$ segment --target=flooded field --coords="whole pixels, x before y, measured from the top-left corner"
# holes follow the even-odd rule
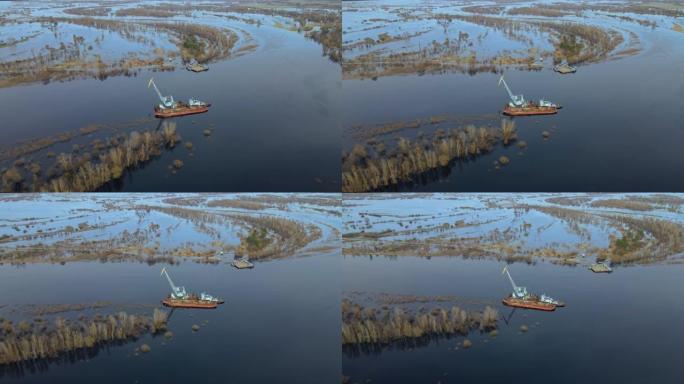
[[[302,6],[290,1],[248,2],[141,2],[119,1],[97,2],[9,2],[0,4],[0,101],[7,112],[0,147],[1,188],[6,192],[35,191],[339,191],[339,128],[337,106],[339,101],[341,16],[339,2],[322,0]],[[153,107],[161,101],[148,82],[152,76],[164,96],[173,95],[177,101],[195,98],[212,104],[208,113],[165,120],[155,119]],[[197,73],[185,69],[194,62],[207,66],[209,71]]]
[[[319,383],[339,380],[339,335],[330,329],[339,329],[339,199],[334,195],[296,194],[258,195],[154,194],[100,194],[36,195],[4,195],[0,202],[0,288],[6,293],[0,307],[0,375],[6,382],[80,382],[104,372],[103,382],[191,382],[201,376],[204,382],[221,381],[228,377],[239,382],[261,383],[284,382]],[[160,272],[164,266],[176,284],[194,292],[207,292],[226,301],[217,308],[201,310],[164,308],[160,303],[172,290]],[[250,259],[255,268],[241,271],[230,266],[235,257]]]
[[[447,2],[399,0],[343,1],[342,71],[343,83],[341,117],[343,121],[342,190],[346,192],[383,191],[501,191],[633,191],[680,190],[683,181],[670,175],[684,163],[674,142],[684,134],[679,128],[684,97],[684,81],[678,63],[684,59],[682,40],[684,6],[678,3],[650,2]],[[526,100],[546,99],[563,106],[556,115],[504,118],[500,113],[510,98],[505,88],[497,83],[503,74],[514,95],[523,94]],[[576,67],[576,73],[559,74],[553,66],[564,63]]]
[[[592,377],[593,381],[637,383],[648,381],[673,382],[684,373],[675,357],[684,334],[676,324],[684,314],[684,307],[677,298],[684,294],[681,278],[684,271],[684,196],[674,194],[378,194],[344,196],[342,287],[342,328],[343,374],[347,383],[433,382],[440,383],[507,381],[512,377],[525,377],[527,381],[573,383]],[[516,283],[537,295],[546,294],[566,304],[549,313],[504,306],[501,301],[514,290],[502,269],[506,265]],[[594,273],[588,268],[598,260],[612,266],[613,273]]]

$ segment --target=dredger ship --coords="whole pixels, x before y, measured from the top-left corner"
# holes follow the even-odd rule
[[[174,100],[173,95],[163,96],[156,85],[153,78],[151,78],[148,83],[148,87],[153,86],[160,100],[160,103],[154,107],[155,117],[160,118],[176,117],[207,112],[211,104],[197,99],[191,98],[186,102]]]
[[[513,288],[512,294],[502,300],[503,304],[513,307],[537,310],[546,311],[553,311],[558,307],[562,307],[566,305],[563,302],[556,300],[551,297],[544,294],[539,296],[528,293],[526,287],[517,286],[511,276],[506,265],[501,273],[507,274]]]
[[[165,268],[163,268],[160,275],[165,275],[171,287],[171,292],[169,296],[162,300],[162,304],[167,307],[178,308],[210,309],[216,308],[219,304],[223,304],[224,300],[203,292],[199,294],[187,293],[185,287],[177,286],[174,284]]]
[[[503,84],[509,94],[510,100],[504,108],[502,112],[504,115],[513,116],[522,116],[541,115],[556,114],[561,107],[560,105],[551,102],[547,100],[541,99],[537,102],[529,101],[525,100],[523,95],[514,95],[505,81],[502,74],[499,81],[499,85]]]

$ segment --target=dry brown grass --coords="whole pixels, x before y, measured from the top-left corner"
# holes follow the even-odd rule
[[[208,203],[208,207],[216,207],[233,208],[251,210],[262,210],[268,207],[260,203],[246,200],[238,199],[221,199],[217,200],[213,200]]]
[[[273,17],[282,17],[291,20],[294,25],[292,30],[300,33],[318,43],[322,46],[323,55],[335,62],[341,62],[342,30],[341,8],[338,3],[330,2],[308,2],[304,5],[298,2],[284,1],[261,1],[257,3],[227,3],[205,4],[175,4],[167,3],[156,8],[178,13],[193,10],[223,14],[227,13],[258,14]],[[260,25],[262,22],[244,18],[236,18],[244,22]],[[234,19],[234,15],[227,15],[224,17]]]
[[[519,70],[539,71],[542,67],[536,59],[553,56],[556,63],[565,60],[571,63],[595,62],[635,54],[639,49],[617,53],[613,51],[624,39],[619,31],[581,22],[566,22],[529,18],[496,17],[491,15],[504,11],[501,6],[474,6],[465,8],[466,14],[429,13],[429,19],[438,21],[447,35],[447,26],[454,20],[481,25],[499,31],[512,40],[524,42],[532,48],[526,51],[511,52],[503,50],[493,55],[483,56],[472,49],[473,41],[467,33],[459,32],[458,38],[447,38],[443,41],[424,42],[419,49],[405,50],[396,52],[376,50],[354,56],[343,62],[343,79],[357,79],[416,74],[437,74],[459,72],[473,75],[477,73],[486,72],[498,73],[512,66]],[[511,9],[509,13],[515,15],[521,14],[550,17],[555,17],[575,14],[575,12],[544,5],[536,5],[532,7],[520,7]],[[551,39],[556,47],[553,51],[541,50],[534,46],[535,39],[532,35],[545,34],[544,39]],[[424,15],[412,15],[418,19],[426,19]]]
[[[36,326],[30,324],[22,326],[16,329],[7,320],[3,324],[3,333],[0,337],[0,365],[19,364],[29,361],[37,361],[57,358],[62,355],[81,350],[91,350],[136,339],[146,332],[155,332],[166,328],[166,316],[164,312],[155,309],[153,319],[143,316],[128,314],[123,312],[105,317],[97,316],[89,320],[69,321],[58,317],[52,327]]]
[[[92,7],[78,7],[65,9],[63,12],[67,14],[75,15],[80,16],[108,16],[111,11],[111,7],[101,6],[94,6]]]
[[[98,309],[109,307],[112,303],[104,301],[98,301],[90,303],[62,304],[36,305],[27,307],[26,312],[34,316],[42,316],[68,312],[75,312],[87,310]]]
[[[250,228],[250,233],[246,236],[242,236],[240,245],[236,250],[236,256],[248,255],[252,259],[260,259],[285,256],[290,255],[321,236],[321,232],[320,228],[312,226],[307,227],[295,221],[280,217],[263,215],[257,216],[235,215],[233,217],[246,225]],[[256,233],[258,238],[250,236]]]
[[[496,328],[499,315],[496,309],[486,306],[482,312],[470,312],[455,306],[447,309],[436,307],[428,312],[412,313],[400,307],[391,308],[384,306],[388,309],[365,308],[349,299],[342,299],[342,344],[387,344],[405,339],[422,338],[435,336],[466,335],[472,330],[490,331]]]
[[[599,260],[609,259],[614,264],[649,264],[663,262],[684,252],[684,226],[676,221],[648,216],[643,216],[642,212],[649,212],[655,208],[679,213],[682,202],[677,196],[663,195],[637,195],[628,197],[624,200],[601,198],[592,206],[634,210],[632,213],[615,213],[580,207],[592,203],[594,196],[549,197],[546,202],[568,206],[531,205],[520,203],[512,207],[511,215],[533,210],[551,216],[554,222],[560,222],[569,232],[580,238],[581,242],[569,244],[551,243],[530,248],[525,239],[529,236],[531,225],[527,222],[500,230],[487,231],[470,235],[448,234],[456,224],[446,226],[445,232],[440,231],[441,227],[412,223],[413,229],[388,232],[374,232],[372,226],[364,226],[362,232],[348,232],[343,235],[343,254],[354,256],[385,256],[452,257],[492,259],[509,262],[524,262],[532,264],[539,260],[545,260],[556,264],[575,265],[582,262],[580,255],[596,255]],[[593,236],[598,227],[610,233],[610,242],[607,247],[594,245]],[[547,227],[539,227],[536,232],[542,233]],[[348,229],[359,230],[353,224]],[[567,208],[578,204],[579,208]]]
[[[517,140],[517,134],[514,121],[509,119],[502,119],[501,126],[501,135],[503,143],[506,146],[513,141]]]
[[[623,199],[604,199],[593,201],[590,205],[593,207],[623,209],[637,211],[650,211],[654,209],[654,207],[646,202]]]
[[[55,170],[59,176],[51,178],[46,185],[42,186],[41,190],[51,192],[73,192],[94,191],[111,181],[121,178],[126,170],[136,167],[161,154],[163,149],[173,147],[177,139],[176,135],[168,137],[163,133],[152,131],[148,131],[141,133],[135,131],[100,156],[96,161],[91,161],[86,158],[63,154],[58,156]]]
[[[152,17],[165,18],[172,17],[176,15],[175,13],[165,9],[150,4],[143,7],[126,8],[122,8],[116,11],[115,14],[118,17],[125,17],[129,16],[140,17]]]
[[[610,259],[612,264],[648,264],[666,260],[669,256],[684,252],[684,227],[674,222],[648,217],[634,217],[622,215],[605,216],[612,220],[621,232],[621,237],[611,236],[610,246],[601,252],[601,259]]]
[[[108,62],[103,61],[101,56],[88,53],[83,37],[74,37],[73,41],[65,41],[57,48],[48,46],[39,50],[32,58],[0,62],[0,88],[36,82],[60,81],[91,77],[103,80],[111,76],[134,76],[143,68],[166,71],[175,69],[174,65],[165,60],[165,56],[172,57],[180,54],[186,62],[193,58],[200,62],[210,62],[229,57],[238,37],[235,32],[211,26],[178,22],[172,23],[109,19],[83,16],[81,17],[39,17],[36,21],[47,25],[72,24],[90,28],[117,32],[127,39],[149,45],[152,52],[154,43],[142,33],[153,31],[162,34],[178,47],[178,52],[165,52],[159,49],[157,54],[150,56],[148,52],[127,56]],[[187,40],[192,38],[197,44],[194,50],[188,49]]]
[[[512,8],[506,12],[510,15],[526,15],[548,17],[560,17],[571,14],[568,12],[553,8],[541,6],[538,3],[534,6],[530,7],[520,7]]]
[[[462,8],[463,11],[471,13],[482,14],[498,14],[502,12],[506,7],[499,5],[476,5],[474,6],[467,6]]]
[[[342,192],[360,192],[377,190],[404,182],[409,182],[411,178],[430,170],[448,166],[452,160],[473,158],[490,151],[500,136],[498,130],[488,127],[477,127],[470,125],[463,128],[450,130],[449,132],[437,131],[429,141],[419,140],[413,141],[403,138],[399,138],[396,147],[390,152],[371,152],[362,145],[357,145],[350,153],[342,155]]]

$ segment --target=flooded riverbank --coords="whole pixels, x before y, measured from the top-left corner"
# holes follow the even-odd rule
[[[533,382],[545,382],[551,375],[564,384],[583,380],[588,374],[600,381],[637,383],[649,380],[669,382],[683,374],[674,357],[682,334],[675,322],[684,315],[684,306],[678,304],[684,289],[680,283],[684,267],[681,248],[660,235],[659,230],[627,229],[638,222],[668,222],[676,232],[683,230],[681,194],[369,194],[344,196],[345,215],[343,236],[342,289],[343,374],[349,383],[370,381],[378,383],[409,382],[450,382],[503,381],[512,376],[526,377]],[[536,295],[546,294],[566,304],[551,312],[517,309],[501,303],[514,290],[501,269],[507,265],[517,285]],[[612,274],[593,273],[588,267],[599,259],[613,266]]]
[[[66,341],[64,351],[42,359],[40,352],[25,361],[2,364],[0,373],[7,382],[83,381],[85,377],[106,372],[105,382],[169,380],[192,381],[200,371],[207,381],[229,378],[243,382],[266,383],[280,380],[307,383],[331,382],[339,379],[339,335],[330,329],[339,329],[339,202],[324,195],[252,195],[92,194],[86,195],[8,195],[2,200],[0,286],[7,294],[0,308],[0,342],[8,346],[34,333],[37,347],[43,337]],[[159,273],[165,266],[176,284],[194,292],[208,292],[226,301],[214,310],[169,309],[159,303],[170,293],[169,283]],[[230,265],[241,247],[256,267],[249,270],[239,270]],[[295,227],[317,235],[305,239]],[[260,237],[256,243],[250,237],[256,227]],[[29,247],[42,250],[24,258]],[[4,349],[0,346],[0,361],[5,361]],[[110,369],[125,364],[126,370]],[[306,369],[291,369],[306,363]]]
[[[609,275],[593,274],[585,269],[559,266],[543,262],[532,265],[516,264],[510,267],[518,284],[559,297],[567,303],[567,307],[550,313],[507,308],[500,304],[500,299],[510,292],[510,284],[501,273],[502,263],[493,261],[446,258],[364,258],[345,256],[343,260],[343,291],[384,292],[394,295],[457,295],[455,304],[464,307],[463,301],[488,302],[498,310],[500,316],[496,337],[487,332],[472,332],[466,336],[441,337],[414,342],[410,340],[386,346],[368,345],[364,348],[343,348],[343,374],[349,378],[349,383],[371,380],[376,383],[411,382],[438,382],[447,383],[508,380],[511,376],[525,377],[533,383],[545,383],[550,375],[563,384],[585,380],[588,375],[600,381],[635,383],[651,380],[662,382],[676,381],[683,372],[677,361],[678,342],[684,335],[676,323],[684,314],[684,308],[678,299],[684,292],[680,283],[684,269],[682,265],[664,265],[625,268]],[[470,340],[470,347],[462,348],[465,339]],[[422,304],[428,308],[435,303]],[[451,304],[438,302],[443,307]]]
[[[514,118],[518,139],[525,142],[525,147],[499,146],[484,154],[452,159],[446,164],[407,176],[398,173],[388,185],[370,186],[366,191],[472,192],[551,191],[649,191],[682,189],[681,180],[669,176],[683,161],[671,139],[679,137],[684,84],[675,64],[684,58],[680,36],[672,24],[681,24],[681,10],[661,14],[655,11],[625,11],[620,5],[597,9],[574,9],[572,3],[559,3],[561,16],[528,15],[510,11],[532,3],[501,4],[501,10],[489,9],[484,15],[461,4],[440,4],[417,1],[344,2],[344,57],[353,63],[359,57],[376,57],[377,63],[343,69],[342,115],[343,123],[343,160],[360,144],[369,155],[363,171],[372,171],[378,158],[404,162],[405,156],[395,150],[403,138],[427,148],[435,144],[435,132],[485,125],[496,128],[501,125],[500,111],[509,100],[506,90],[496,84],[503,73],[514,94],[523,94],[526,100],[548,99],[563,106],[557,115]],[[562,37],[577,35],[576,41],[583,41],[582,32],[539,32],[537,23],[584,26],[601,29],[610,36],[622,35],[622,41],[605,55],[585,60],[573,56],[574,48]],[[578,61],[576,74],[560,75],[552,69],[557,60]],[[433,60],[436,64],[415,69],[416,62],[404,56],[418,51],[421,60]],[[349,47],[352,42],[372,38],[374,45]],[[459,60],[442,57],[446,48],[457,53]],[[447,115],[441,123],[413,123]],[[352,162],[343,167],[343,178],[353,173]],[[382,42],[382,34],[407,38]],[[505,167],[498,166],[501,155],[510,159]],[[385,154],[374,155],[379,143],[385,148]],[[497,20],[515,25],[501,28]],[[650,156],[633,156],[647,150]],[[646,72],[650,75],[639,77],[634,74]],[[582,49],[592,46],[584,40]],[[514,60],[502,60],[502,56],[511,56]],[[599,52],[589,49],[587,55]],[[640,97],[633,97],[638,88]]]
[[[45,65],[73,63],[72,56],[85,63],[62,76],[58,69],[19,71],[28,74],[46,74],[41,85],[27,79],[19,85],[0,89],[0,102],[13,112],[7,118],[0,158],[5,191],[49,191],[51,180],[77,174],[84,166],[113,163],[100,157],[135,134],[155,134],[163,131],[162,122],[151,117],[159,97],[146,85],[152,76],[163,93],[185,101],[192,96],[213,104],[207,114],[171,119],[182,145],[163,147],[144,161],[125,162],[123,168],[100,177],[101,182],[89,185],[87,190],[116,191],[339,191],[339,139],[337,107],[340,75],[333,42],[339,27],[339,5],[321,2],[304,9],[284,3],[262,4],[258,6],[197,4],[192,12],[180,4],[170,5],[170,17],[116,13],[123,9],[136,9],[136,3],[111,3],[111,9],[100,16],[87,9],[69,13],[69,7],[45,8],[38,3],[15,3],[3,6],[2,30],[24,36],[41,35],[0,48],[2,79],[16,81],[10,63],[47,48]],[[196,59],[209,65],[210,70],[199,74],[184,70],[186,61]],[[12,147],[28,144],[28,151],[12,152]],[[175,160],[182,161],[182,167],[174,167]],[[81,191],[78,185],[67,190]],[[100,11],[101,4],[90,5]]]
[[[684,199],[676,194],[391,194],[363,194],[359,195],[345,195],[345,227],[343,252],[348,255],[389,257],[414,256],[430,257],[451,256],[476,259],[493,259],[509,262],[535,263],[539,261],[586,267],[595,262],[609,262],[616,265],[663,263],[680,263],[684,252],[684,218],[682,214]]]

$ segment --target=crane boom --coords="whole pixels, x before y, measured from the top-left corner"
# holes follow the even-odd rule
[[[502,75],[499,80],[498,85],[499,85],[503,84],[508,93],[512,103],[516,106],[520,106],[524,104],[524,99],[523,95],[514,95],[507,84],[505,80],[503,75]]]
[[[159,90],[156,85],[153,78],[150,78],[149,82],[148,83],[148,88],[151,86],[153,86],[159,98],[162,103],[164,102],[164,98]],[[165,271],[165,269],[162,270]]]
[[[160,91],[156,85],[153,78],[149,78],[151,79],[148,82],[148,89],[151,85],[152,86],[156,92],[160,100],[161,104],[161,106],[168,108],[172,107],[174,103],[173,96],[163,96]]]
[[[187,296],[187,294],[185,288],[183,287],[176,286],[171,279],[170,276],[166,270],[166,268],[163,268],[160,275],[165,275],[170,285],[172,292],[172,297],[178,298],[182,298]]]
[[[177,288],[176,287],[170,277],[165,267],[164,267],[161,272],[160,276],[163,275],[165,275],[169,283],[172,290],[173,291],[175,292]]]
[[[512,92],[505,81],[503,74],[500,78],[498,85],[501,85],[503,82],[503,84],[509,95],[511,99],[514,99],[514,96]],[[152,82],[152,78],[150,81]],[[156,85],[155,88],[156,90]],[[159,92],[158,90],[157,92]],[[161,98],[161,95],[160,96]]]
[[[505,266],[502,271],[502,275],[504,273],[506,273],[512,286],[514,291],[518,291],[518,287],[517,287],[508,270],[507,266]]]
[[[528,296],[527,288],[525,287],[517,286],[512,278],[508,269],[506,265],[502,270],[502,274],[506,273],[511,284],[513,288],[513,292],[511,296],[519,298],[524,298]]]

